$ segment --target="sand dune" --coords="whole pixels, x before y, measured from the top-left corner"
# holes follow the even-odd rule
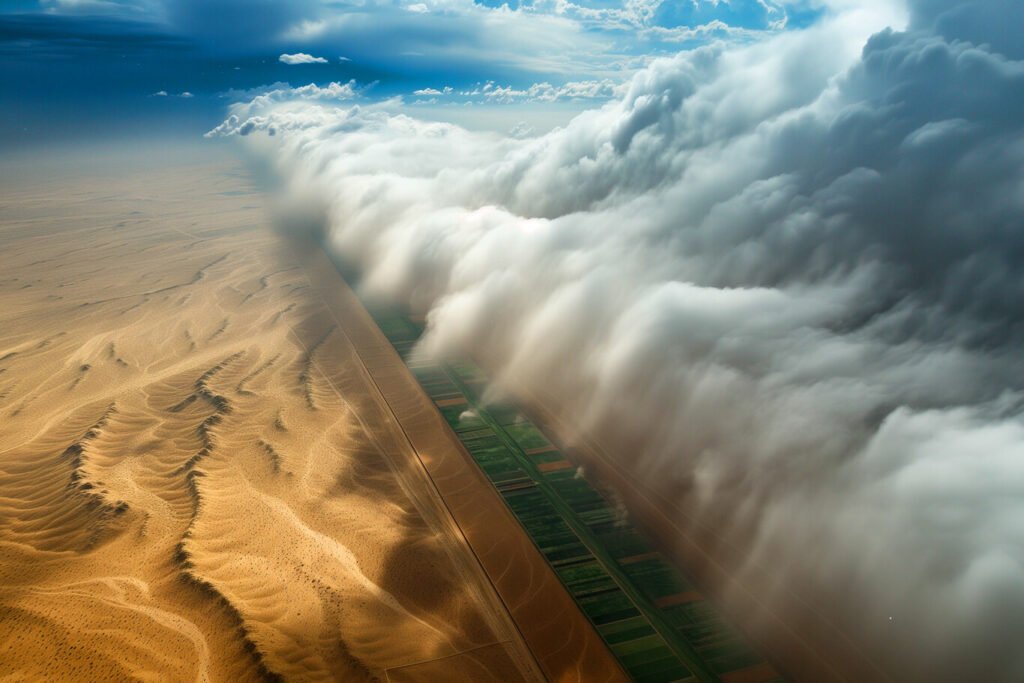
[[[440,680],[521,680],[544,678],[515,625],[423,471],[409,459],[401,430],[373,401],[369,380],[344,332],[315,295],[304,271],[268,230],[259,199],[224,168],[159,171],[135,178],[79,180],[73,185],[5,188],[0,216],[0,607],[0,678],[7,680],[123,680],[240,681],[279,677],[294,680]]]

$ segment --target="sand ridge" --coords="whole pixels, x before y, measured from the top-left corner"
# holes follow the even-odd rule
[[[6,189],[0,200],[0,607],[0,678],[7,680],[434,680],[441,670],[452,680],[478,680],[482,669],[503,682],[543,678],[515,625],[421,469],[407,458],[403,432],[375,401],[354,349],[313,290],[305,273],[267,229],[261,201],[231,169],[206,167]]]

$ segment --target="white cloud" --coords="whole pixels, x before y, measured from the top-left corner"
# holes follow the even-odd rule
[[[509,135],[511,138],[520,139],[530,137],[535,130],[525,122],[519,122],[509,130]]]
[[[279,57],[279,61],[288,65],[311,64],[321,64],[329,62],[326,58],[312,56],[312,55],[304,53],[297,53],[293,54],[281,54]]]
[[[529,102],[552,102],[566,100],[609,99],[623,93],[626,85],[609,79],[571,82],[556,86],[546,82],[537,83],[525,88],[515,88],[511,86],[499,86],[491,81],[457,93],[461,96],[494,103]]]
[[[863,44],[888,9],[838,8],[821,25],[738,47],[718,44],[649,64],[607,104],[546,135],[518,140],[410,118],[400,104],[339,107],[285,96],[234,113],[227,133],[275,132],[252,141],[282,173],[283,190],[322,204],[332,245],[366,270],[365,286],[428,313],[430,350],[468,349],[494,372],[498,387],[540,395],[619,458],[622,467],[675,504],[688,529],[713,524],[723,543],[747,550],[728,560],[739,581],[768,604],[813,604],[826,613],[823,625],[844,624],[871,661],[892,669],[894,680],[964,681],[1018,681],[1024,677],[1019,635],[1024,629],[1024,317],[1024,236],[1024,62],[1019,43],[1001,39],[997,0],[958,5],[944,0],[918,0],[910,32],[882,31]],[[490,82],[468,92],[482,101],[616,91],[599,81],[511,89]]]
[[[284,38],[298,44],[322,46],[345,45],[346,54],[363,64],[388,63],[397,55],[426,58],[432,69],[444,72],[457,66],[464,70],[466,65],[493,65],[504,73],[513,71],[546,76],[571,73],[577,78],[586,75],[605,77],[613,73],[622,74],[618,66],[623,56],[608,38],[587,30],[579,21],[561,14],[536,10],[527,4],[514,8],[507,5],[492,8],[469,0],[433,0],[406,5],[390,0],[361,0],[344,4],[344,10],[298,21],[284,29]]]
[[[194,94],[188,91],[183,91],[185,92],[180,93],[179,97],[188,99],[190,98],[194,98]]]
[[[420,96],[438,96],[451,94],[454,90],[451,86],[446,86],[441,90],[434,88],[426,88],[413,91],[413,95]]]
[[[161,90],[152,94],[151,96],[158,97],[167,97],[168,95],[167,91],[163,90]]]
[[[301,108],[296,109],[293,105],[305,102],[340,102],[354,99],[360,96],[354,79],[346,83],[332,82],[325,86],[319,86],[313,83],[295,88],[284,82],[246,91],[230,91],[221,95],[235,100],[244,99],[249,101],[236,102],[230,106],[231,114],[224,122],[205,134],[209,138],[217,137],[244,136],[257,131],[267,131],[274,135],[279,128],[298,128],[321,124],[332,116],[328,111],[321,117],[311,119],[304,115]],[[284,108],[273,111],[274,117],[269,116],[276,107],[283,104]],[[287,116],[284,112],[289,108],[293,109],[293,114]]]
[[[158,12],[160,9],[158,0],[41,0],[40,5],[49,13],[72,14],[84,14],[95,15],[100,14],[123,15],[127,13],[134,13],[141,14],[149,12]]]
[[[713,20],[705,24],[694,26],[686,26],[668,27],[654,26],[646,27],[642,32],[645,37],[671,43],[675,43],[709,39],[711,36],[754,37],[763,31],[732,26],[720,20]],[[779,30],[785,26],[786,18],[784,17],[771,23],[772,30]]]
[[[591,7],[574,3],[567,0],[549,0],[545,1],[535,1],[530,7],[535,11],[547,11],[606,29],[638,29],[650,26],[659,8],[664,4],[664,0],[626,0],[619,6]]]

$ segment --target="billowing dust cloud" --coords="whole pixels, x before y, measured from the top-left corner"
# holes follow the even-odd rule
[[[628,82],[621,98],[541,137],[521,141],[409,118],[398,103],[326,102],[321,89],[271,94],[235,108],[217,134],[238,134],[273,167],[291,204],[326,215],[331,245],[366,273],[366,287],[429,313],[428,343],[434,350],[465,349],[481,360],[502,386],[543,398],[587,433],[598,434],[632,471],[659,490],[671,491],[692,519],[709,521],[746,550],[735,570],[768,565],[788,592],[809,586],[835,596],[836,617],[894,646],[924,680],[959,680],[972,671],[987,681],[1024,680],[1024,424],[1024,45],[1010,28],[1024,26],[1024,6],[1016,2],[920,0],[911,4],[906,27],[851,37],[866,23],[859,12],[839,10],[816,26],[740,47],[710,46],[654,62]]]

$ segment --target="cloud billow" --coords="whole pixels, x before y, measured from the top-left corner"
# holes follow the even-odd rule
[[[862,642],[871,657],[908,680],[1024,680],[1024,659],[1017,640],[1024,627],[1024,282],[1024,56],[994,18],[1007,3],[919,0],[905,29],[877,31],[853,56],[836,47],[847,30],[842,13],[809,29],[738,47],[710,46],[654,62],[627,83],[621,99],[579,116],[565,127],[532,139],[509,139],[411,119],[394,103],[331,107],[308,100],[236,106],[233,131],[249,122],[284,134],[252,141],[278,169],[285,193],[315,199],[326,211],[332,246],[363,267],[368,288],[429,312],[427,344],[436,350],[467,349],[489,366],[498,387],[539,396],[601,442],[651,489],[673,497],[675,510],[745,549],[730,568],[767,600],[810,599]],[[773,567],[774,585],[758,584],[764,566]]]
[[[324,64],[328,63],[327,58],[319,57],[304,53],[287,54],[286,53],[279,56],[279,61],[285,64],[290,65],[315,64]]]

